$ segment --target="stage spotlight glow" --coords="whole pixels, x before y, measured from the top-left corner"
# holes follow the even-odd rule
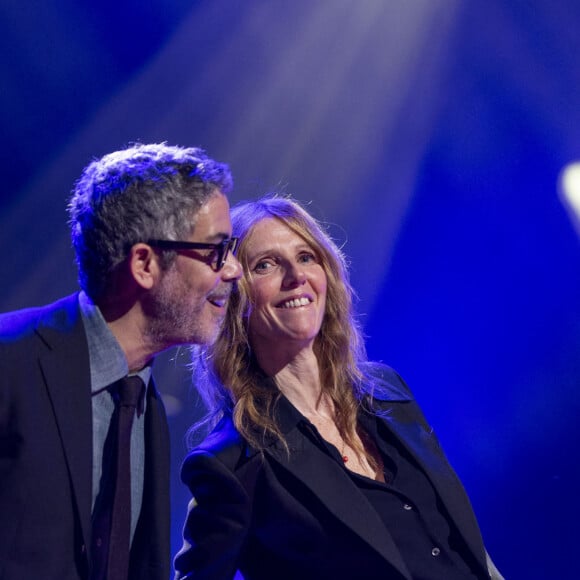
[[[559,180],[559,191],[561,199],[567,209],[574,224],[580,235],[580,162],[574,162],[565,166],[561,172]]]

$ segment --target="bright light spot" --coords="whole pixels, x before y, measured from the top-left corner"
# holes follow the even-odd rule
[[[580,234],[580,162],[573,162],[564,167],[560,175],[559,184],[560,195],[564,204],[567,208],[576,227]]]

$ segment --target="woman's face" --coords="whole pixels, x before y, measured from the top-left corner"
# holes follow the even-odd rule
[[[249,333],[252,346],[256,351],[288,346],[290,342],[301,348],[311,346],[321,327],[325,311],[327,283],[327,277],[313,249],[308,243],[279,220],[274,218],[265,218],[256,224],[247,241],[245,251],[248,269],[246,276],[252,307],[249,323]]]

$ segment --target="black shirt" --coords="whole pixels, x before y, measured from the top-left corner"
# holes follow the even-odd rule
[[[422,470],[403,446],[377,417],[361,412],[359,418],[360,425],[374,441],[381,454],[384,465],[385,484],[357,474],[347,469],[337,448],[323,439],[314,426],[304,417],[304,422],[315,437],[316,444],[324,448],[346,470],[354,484],[366,498],[378,514],[396,544],[409,571],[414,580],[460,580],[489,579],[487,575],[478,575],[472,571],[478,569],[477,563],[452,523],[434,488]]]

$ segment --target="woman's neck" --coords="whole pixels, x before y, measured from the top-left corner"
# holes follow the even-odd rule
[[[311,350],[300,354],[278,371],[273,377],[280,391],[306,417],[321,415],[329,418],[333,416],[333,410],[327,396],[323,393],[320,378],[320,371],[316,356]]]

